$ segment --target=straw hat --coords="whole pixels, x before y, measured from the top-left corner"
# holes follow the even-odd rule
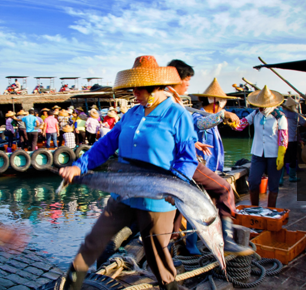
[[[86,121],[88,118],[89,117],[85,114],[80,114],[79,117],[81,120]]]
[[[83,107],[79,107],[77,108],[76,109],[76,110],[84,112],[85,111],[81,108]]]
[[[59,116],[61,116],[65,117],[69,116],[68,112],[64,109],[63,109],[59,112]]]
[[[116,112],[113,110],[109,111],[108,110],[107,116],[111,117],[112,118],[116,118],[118,116]]]
[[[127,112],[128,110],[128,108],[126,107],[120,107],[120,110],[123,114]]]
[[[64,126],[62,130],[62,131],[66,133],[73,132],[73,128],[67,124],[67,125]]]
[[[41,111],[41,112],[46,111],[51,111],[47,108],[43,108]]]
[[[21,110],[17,113],[17,117],[19,115],[28,115],[28,113],[22,109],[23,110]]]
[[[98,112],[94,109],[90,110],[92,111],[89,111],[90,116],[93,118],[98,119],[99,117],[99,116]]]
[[[74,106],[69,106],[68,109],[74,110]]]
[[[95,104],[90,107],[93,109],[98,110],[98,108]]]
[[[10,111],[7,112],[9,113],[6,113],[5,117],[12,117],[16,114],[14,112]]]
[[[55,106],[51,108],[54,110],[57,109],[61,109],[61,107],[57,106],[56,104]]]
[[[226,99],[238,99],[235,97],[231,97],[226,95],[224,91],[223,91],[216,78],[214,78],[212,82],[208,87],[203,93],[204,94],[192,94],[192,95],[200,97],[208,97]]]
[[[73,112],[73,110],[72,109],[68,109],[67,112],[70,116]]]
[[[269,90],[267,86],[265,84],[265,86],[262,90],[258,90],[249,94],[247,99],[250,104],[256,107],[264,107],[262,108],[269,107],[275,107],[280,105],[283,103],[284,99],[283,95],[276,91]]]
[[[285,103],[284,102],[284,106],[288,107],[293,110],[296,111],[296,106],[300,104],[294,100],[294,99],[289,96],[288,97]]]
[[[136,58],[132,69],[125,70],[118,72],[116,77],[115,82],[113,89],[116,90],[124,88],[129,88],[151,86],[167,85],[171,85],[180,84],[181,80],[178,73],[176,68],[171,66],[167,67],[160,67],[157,62],[154,56],[141,56]]]
[[[55,111],[54,110],[53,115],[59,115],[59,111]]]

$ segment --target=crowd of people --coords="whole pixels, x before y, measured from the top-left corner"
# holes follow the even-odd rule
[[[52,148],[57,149],[58,146],[66,146],[70,148],[74,148],[83,144],[93,145],[97,138],[102,137],[110,131],[128,109],[127,107],[120,107],[120,110],[117,110],[113,107],[108,108],[106,115],[102,110],[100,111],[96,105],[92,106],[90,111],[86,114],[81,106],[75,109],[72,105],[66,109],[62,109],[56,105],[52,109],[44,108],[39,112],[32,109],[27,112],[21,109],[17,114],[12,111],[7,112],[5,116],[6,120],[6,129],[4,133],[8,140],[8,147],[7,151],[11,153],[14,139],[18,139],[18,146],[22,149],[28,149],[32,151],[37,150],[37,142],[45,142],[46,148],[51,148],[51,141],[53,141]]]
[[[17,122],[21,146],[31,145],[34,150],[40,129],[49,149],[51,138],[58,147],[64,144],[70,148],[86,143],[93,146],[69,167],[61,168],[59,174],[68,182],[72,182],[73,177],[86,173],[102,164],[119,148],[119,162],[126,163],[136,161],[154,165],[170,171],[174,175],[188,182],[192,180],[203,187],[214,200],[221,218],[225,254],[252,255],[253,249],[239,245],[234,241],[232,219],[235,215],[235,201],[232,187],[215,172],[224,170],[224,150],[221,137],[217,125],[225,121],[233,130],[240,131],[254,123],[254,138],[251,152],[252,158],[249,179],[251,205],[259,205],[259,187],[262,175],[267,172],[269,176],[268,207],[275,207],[285,160],[290,162],[290,182],[298,181],[295,170],[296,154],[296,129],[298,124],[305,126],[306,121],[299,121],[299,117],[295,109],[297,104],[288,98],[285,111],[280,108],[285,99],[280,93],[271,90],[266,86],[261,90],[255,91],[248,96],[248,102],[256,108],[251,114],[241,120],[234,114],[224,110],[228,98],[215,78],[203,94],[197,94],[202,106],[201,111],[192,115],[182,106],[181,95],[185,95],[194,74],[193,68],[181,60],[172,60],[167,67],[160,67],[153,56],[137,57],[132,69],[121,71],[117,74],[113,90],[132,89],[138,105],[128,110],[122,107],[120,116],[114,108],[109,108],[107,116],[102,116],[97,107],[93,106],[87,115],[81,107],[76,108],[70,107],[66,110],[56,106],[51,109],[43,108],[40,116],[36,117],[34,110],[18,112],[16,118],[13,112],[7,112],[6,131],[11,146],[15,131],[13,122]],[[67,273],[64,289],[79,290],[89,268],[99,257],[112,237],[124,227],[136,222],[140,231],[148,264],[155,276],[161,289],[176,289],[180,287],[175,280],[176,270],[168,248],[172,230],[177,233],[182,217],[175,207],[174,200],[170,197],[160,200],[145,198],[133,198],[121,200],[116,193],[111,193],[111,197],[90,233],[86,237]],[[187,237],[186,247],[191,255],[199,255],[196,234]],[[101,138],[96,141],[98,131]],[[188,223],[187,228],[193,228]]]

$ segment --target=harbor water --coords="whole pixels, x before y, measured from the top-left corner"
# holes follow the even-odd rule
[[[89,231],[105,205],[109,194],[99,191],[90,189],[85,186],[75,185],[71,185],[60,194],[54,193],[61,181],[60,177],[50,172],[36,173],[32,171],[32,174],[6,175],[0,177],[0,224],[12,224],[26,229],[30,236],[30,241],[29,246],[39,251],[45,255],[54,263],[64,270],[67,269],[69,264],[72,260],[85,236]],[[223,141],[226,155],[225,162],[225,167],[230,167],[234,165],[236,161],[242,158],[251,159],[250,151],[252,140],[239,138],[224,138]]]

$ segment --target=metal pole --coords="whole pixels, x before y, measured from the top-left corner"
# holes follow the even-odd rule
[[[286,83],[294,90],[303,98],[306,100],[306,95],[305,95],[302,93],[297,89],[290,83],[278,73],[272,68],[268,68],[273,72],[279,77]],[[267,64],[266,62],[261,59],[261,57],[258,57],[258,58],[263,64]]]
[[[100,99],[99,97],[98,99],[98,106],[99,110],[101,110]]]
[[[12,101],[13,111],[15,114],[15,107],[14,102],[14,98],[12,96]]]

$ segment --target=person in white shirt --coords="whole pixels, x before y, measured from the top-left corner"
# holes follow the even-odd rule
[[[254,124],[254,137],[251,151],[252,157],[251,166],[249,176],[249,182],[250,196],[252,205],[257,206],[259,205],[259,187],[262,176],[266,170],[268,173],[268,184],[269,190],[268,203],[268,207],[275,207],[279,188],[279,182],[284,164],[284,158],[287,146],[288,146],[288,125],[287,120],[283,112],[276,107],[283,103],[284,99],[283,95],[275,91],[269,90],[266,85],[262,91],[258,90],[248,95],[248,102],[252,105],[259,108],[241,120],[240,124],[234,129],[241,131],[249,125]]]

